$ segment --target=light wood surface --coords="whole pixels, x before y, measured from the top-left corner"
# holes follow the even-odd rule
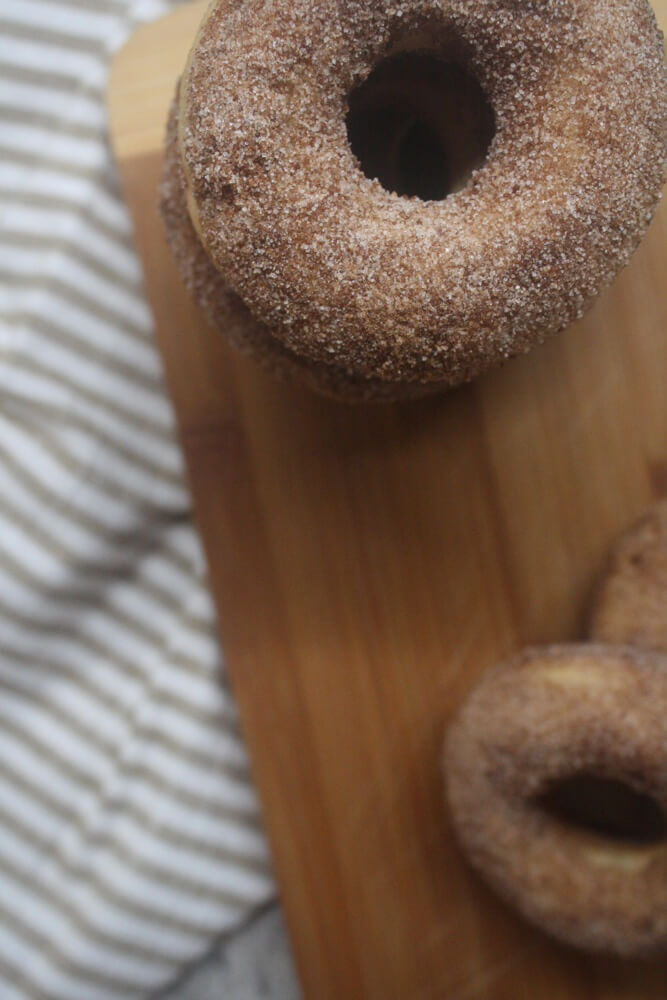
[[[532,354],[448,396],[408,405],[348,408],[271,380],[228,350],[219,334],[207,328],[181,286],[156,213],[161,138],[168,102],[205,4],[197,2],[138,32],[115,60],[110,91],[112,133],[145,271],[170,391],[175,405],[225,649],[261,798],[301,978],[311,1000],[666,1000],[667,970],[663,966],[590,959],[554,945],[507,910],[469,873],[454,843],[442,799],[438,759],[443,727],[482,669],[524,644],[579,636],[592,580],[610,539],[653,498],[667,492],[667,311],[664,297],[666,216],[663,210],[631,265],[585,320]]]

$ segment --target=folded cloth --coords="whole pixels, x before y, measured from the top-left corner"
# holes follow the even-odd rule
[[[3,0],[0,17],[0,999],[39,998],[46,1000],[128,1000],[153,993],[274,892],[245,752],[219,654],[202,553],[190,519],[190,504],[126,213],[121,201],[107,141],[104,92],[110,54],[138,22],[166,12],[167,0]]]

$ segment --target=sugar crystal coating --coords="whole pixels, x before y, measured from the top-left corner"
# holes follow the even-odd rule
[[[214,268],[251,313],[292,356],[318,366],[333,366],[350,378],[400,385],[456,385],[536,344],[579,317],[630,258],[651,220],[663,182],[666,144],[665,73],[661,37],[646,0],[416,0],[394,3],[363,0],[223,0],[210,9],[185,73],[180,111],[180,143],[192,220]],[[397,196],[363,174],[348,144],[345,123],[350,92],[382,60],[395,52],[428,49],[467,66],[483,87],[494,109],[497,130],[486,160],[464,189],[439,202]]]
[[[462,706],[449,731],[446,745],[445,772],[450,810],[459,839],[471,863],[504,899],[521,911],[525,917],[564,942],[589,950],[630,956],[667,955],[667,841],[660,835],[644,842],[617,838],[563,821],[542,805],[544,794],[568,779],[584,777],[618,781],[636,794],[648,797],[667,820],[667,657],[647,651],[592,643],[527,650],[483,675]]]
[[[394,382],[356,376],[331,362],[318,364],[291,351],[272,335],[271,330],[255,318],[238,295],[232,290],[213,265],[201,242],[188,211],[185,178],[178,145],[178,123],[179,105],[178,93],[170,111],[160,193],[160,207],[168,238],[183,280],[212,324],[222,330],[229,341],[237,350],[250,356],[273,375],[303,383],[324,395],[349,402],[377,401],[412,398],[440,389],[438,383]]]
[[[622,534],[610,551],[596,591],[590,618],[590,633],[593,639],[602,642],[629,645],[655,650],[667,654],[667,497],[650,508]]]

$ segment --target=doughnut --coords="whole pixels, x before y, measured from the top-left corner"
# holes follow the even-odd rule
[[[317,382],[349,380],[368,395],[398,396],[455,386],[526,350],[577,319],[628,261],[649,224],[663,183],[666,145],[665,76],[662,41],[648,0],[401,0],[393,5],[375,0],[243,0],[219,0],[205,17],[181,80],[175,140],[183,171],[179,196],[188,214],[190,254],[209,258],[190,265],[192,271],[208,270],[201,296],[210,302],[214,271],[226,289],[220,315],[225,324],[231,299],[259,324],[244,341],[262,342],[274,359]]]
[[[297,355],[274,338],[266,326],[255,319],[243,301],[222,278],[211,262],[198,237],[187,207],[185,179],[177,141],[179,106],[176,99],[170,110],[160,192],[160,209],[170,245],[182,279],[212,325],[223,331],[230,343],[242,353],[250,356],[271,374],[303,383],[324,395],[349,402],[419,397],[433,390],[416,382],[406,386],[371,378],[358,378],[333,365],[320,366]]]
[[[623,534],[612,548],[595,594],[590,618],[589,631],[592,638],[601,642],[634,645],[667,653],[667,498],[652,507]]]
[[[468,697],[448,732],[444,757],[447,794],[455,831],[471,864],[501,896],[535,924],[564,942],[587,950],[630,956],[667,955],[667,658],[651,651],[591,644],[528,649],[509,662],[486,673]]]

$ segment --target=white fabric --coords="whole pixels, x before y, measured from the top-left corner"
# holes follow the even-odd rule
[[[200,547],[190,519],[190,505],[125,208],[120,200],[106,135],[104,93],[109,57],[138,21],[166,12],[167,0],[2,0],[0,18],[0,1000],[126,1000],[151,994],[207,948],[216,934],[232,928],[274,892],[267,854],[234,706],[225,683]]]

